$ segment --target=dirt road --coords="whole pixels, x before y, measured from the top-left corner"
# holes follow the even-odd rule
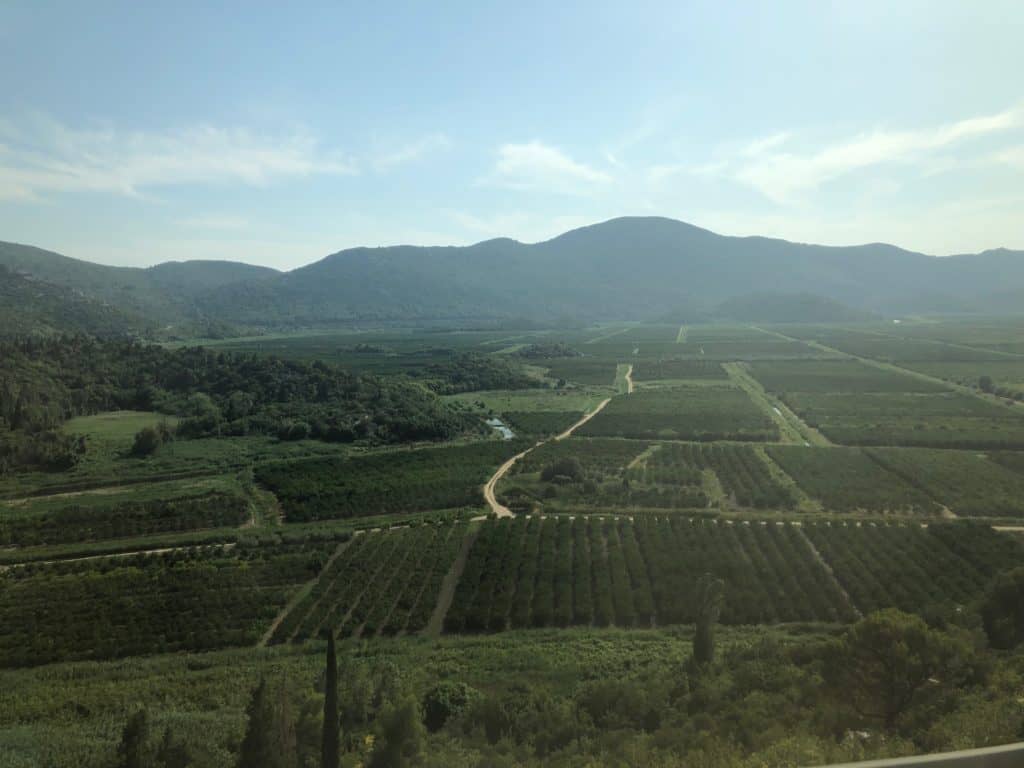
[[[510,517],[514,514],[496,499],[495,488],[498,481],[507,474],[514,464],[529,452],[551,440],[560,441],[570,437],[574,431],[586,423],[610,403],[611,398],[606,398],[593,410],[586,414],[578,421],[561,433],[547,441],[541,441],[512,457],[502,464],[487,482],[483,488],[484,497],[491,511],[499,517]],[[632,381],[630,377],[632,366],[627,374],[628,390],[632,393]]]

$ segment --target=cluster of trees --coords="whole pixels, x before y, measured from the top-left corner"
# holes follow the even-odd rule
[[[538,379],[526,375],[519,366],[513,364],[503,356],[466,353],[459,353],[413,371],[413,375],[422,379],[431,390],[440,394],[452,394],[488,390],[509,390],[534,388],[539,385]]]
[[[289,521],[305,521],[454,508],[478,505],[483,501],[481,487],[491,472],[505,460],[524,447],[519,441],[489,441],[478,443],[410,450],[400,450],[347,458],[331,457],[263,464],[256,468],[255,478],[275,493]]]
[[[786,509],[794,507],[794,500],[788,490],[775,481],[768,468],[752,447],[747,446],[727,445],[704,446],[691,444],[664,446],[654,453],[648,463],[652,467],[671,467],[679,464],[700,470],[709,469],[713,471],[732,500],[738,506],[762,509]]]
[[[481,428],[474,417],[450,407],[424,386],[402,377],[385,378],[352,374],[321,362],[306,363],[266,357],[218,353],[201,348],[171,349],[128,341],[102,341],[84,336],[25,340],[0,344],[0,469],[31,468],[60,469],[73,464],[79,445],[56,432],[64,421],[73,416],[115,409],[155,410],[183,417],[177,431],[182,438],[215,435],[271,434],[286,439],[310,438],[336,442],[438,440]],[[160,435],[140,435],[138,449],[143,453],[158,446]]]
[[[532,343],[515,351],[513,355],[530,360],[546,360],[558,358],[566,358],[581,357],[582,353],[563,342],[549,342],[547,343]]]
[[[102,507],[76,504],[25,516],[12,516],[0,520],[0,546],[27,546],[78,542],[239,525],[249,518],[248,501],[243,496],[213,491],[202,495],[174,499],[124,502]]]

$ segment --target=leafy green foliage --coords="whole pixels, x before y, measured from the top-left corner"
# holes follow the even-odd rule
[[[1024,642],[1024,567],[1020,567],[998,575],[986,593],[981,605],[981,614],[986,633],[992,646],[1001,649],[1011,649]]]

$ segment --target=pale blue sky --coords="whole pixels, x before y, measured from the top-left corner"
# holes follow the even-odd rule
[[[1024,4],[1017,0],[857,2],[372,3],[4,2],[0,6],[0,239],[29,243],[104,263],[146,265],[169,259],[225,258],[290,268],[356,244],[465,244],[500,235],[534,242],[579,225],[627,214],[663,214],[729,234],[762,234],[835,245],[883,240],[937,255],[1024,244]]]

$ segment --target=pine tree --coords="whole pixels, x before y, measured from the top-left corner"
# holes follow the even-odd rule
[[[334,631],[329,629],[328,636],[324,708],[322,745],[322,768],[338,768],[339,762],[339,732],[338,673]]]

